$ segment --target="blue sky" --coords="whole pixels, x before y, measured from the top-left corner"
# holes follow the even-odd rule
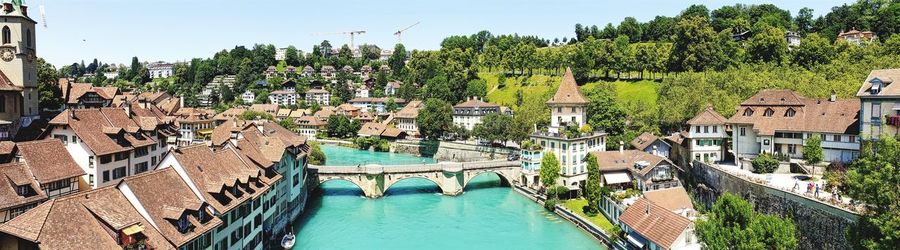
[[[453,1],[394,0],[390,1],[335,0],[315,1],[261,1],[163,0],[145,1],[123,0],[26,0],[32,17],[41,22],[37,6],[43,4],[46,10],[47,28],[38,28],[38,55],[57,66],[95,59],[112,63],[129,63],[132,56],[138,56],[143,61],[163,60],[167,61],[186,60],[196,57],[209,57],[217,51],[237,45],[251,45],[255,43],[270,43],[280,47],[293,45],[306,52],[315,44],[327,39],[334,45],[349,43],[349,37],[342,35],[312,35],[316,33],[337,32],[362,29],[368,33],[357,37],[356,43],[376,44],[383,48],[392,47],[397,41],[394,31],[419,21],[419,25],[404,33],[403,40],[408,49],[436,49],[445,36],[461,34],[467,35],[482,30],[488,30],[495,34],[515,33],[550,38],[574,37],[574,25],[578,23],[602,26],[609,22],[618,23],[625,17],[633,16],[644,23],[657,15],[674,16],[692,3],[704,4],[711,9],[740,2],[745,4],[770,3],[765,1],[699,1],[689,2],[666,0],[594,1],[584,0],[536,1],[457,0]],[[775,2],[779,7],[789,9],[793,15],[802,7],[814,8],[816,16],[826,13],[831,7],[844,4],[849,1],[813,0]]]

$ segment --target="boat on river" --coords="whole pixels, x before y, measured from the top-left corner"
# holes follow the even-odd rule
[[[288,232],[288,233],[284,235],[281,242],[281,246],[285,249],[292,249],[295,243],[295,236],[292,232]]]

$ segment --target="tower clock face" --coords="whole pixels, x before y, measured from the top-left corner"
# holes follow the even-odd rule
[[[12,48],[2,48],[4,49],[0,49],[0,59],[4,60],[4,61],[8,62],[13,60],[15,56],[15,54]]]

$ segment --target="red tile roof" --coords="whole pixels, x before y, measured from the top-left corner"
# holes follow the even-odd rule
[[[736,108],[736,112],[727,122],[733,124],[748,124],[753,125],[753,129],[762,135],[774,135],[774,131],[790,131],[847,134],[858,134],[859,111],[860,103],[859,99],[838,100],[832,101],[807,98],[800,96],[789,90],[763,90],[744,102]],[[772,116],[765,116],[770,109]],[[793,116],[788,115],[792,110]]]
[[[588,100],[583,96],[578,87],[571,69],[567,67],[564,75],[557,91],[551,99],[547,101],[547,104],[587,104]]]
[[[681,234],[693,224],[691,221],[686,218],[674,213],[663,207],[653,203],[643,198],[639,198],[636,202],[623,211],[619,218],[620,221],[645,238],[653,242],[664,249],[667,249],[672,246]]]
[[[68,178],[81,176],[86,174],[84,170],[77,164],[65,148],[59,139],[47,139],[38,141],[22,142],[17,144],[18,151],[38,182],[44,184]]]

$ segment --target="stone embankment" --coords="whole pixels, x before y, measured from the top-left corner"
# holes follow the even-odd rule
[[[412,154],[427,157],[431,157],[438,161],[444,161],[465,162],[489,160],[504,159],[510,154],[518,153],[518,149],[512,148],[494,147],[467,143],[463,142],[437,141],[401,140],[392,143],[392,152]]]

